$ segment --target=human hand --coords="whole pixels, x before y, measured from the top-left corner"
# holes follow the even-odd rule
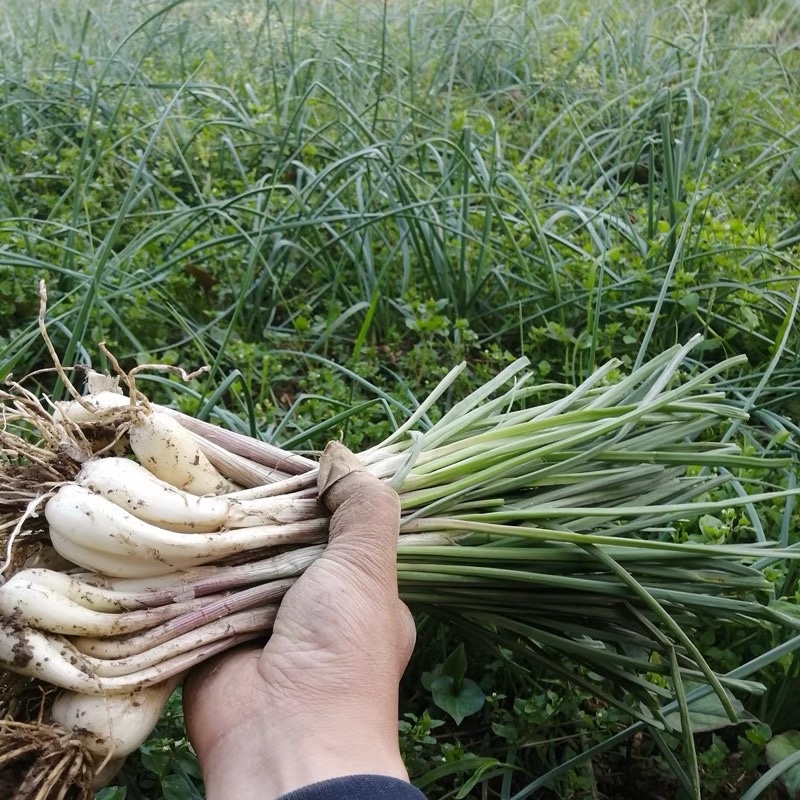
[[[224,655],[193,671],[184,688],[184,708],[188,734],[203,769],[208,799],[269,800],[308,784],[336,777],[367,773],[408,779],[399,752],[397,736],[398,684],[413,649],[415,634],[412,616],[397,594],[396,552],[399,523],[399,500],[392,489],[362,470],[356,458],[342,445],[331,443],[321,458],[318,484],[321,499],[332,513],[329,542],[322,556],[291,586],[280,607],[270,640],[262,650],[250,647]]]

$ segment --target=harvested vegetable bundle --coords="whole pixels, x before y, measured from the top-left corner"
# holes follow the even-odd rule
[[[789,460],[744,455],[731,442],[699,440],[701,435],[747,417],[716,388],[715,377],[741,359],[733,359],[681,380],[680,367],[697,339],[657,357],[620,379],[617,362],[606,364],[576,388],[536,385],[521,358],[421,432],[426,414],[464,367],[457,367],[390,438],[357,456],[361,465],[399,491],[402,511],[397,573],[403,599],[463,627],[470,635],[517,650],[651,725],[669,727],[658,707],[688,680],[709,682],[733,720],[736,714],[725,686],[758,689],[717,675],[692,640],[711,608],[717,623],[798,625],[794,619],[769,607],[771,584],[755,564],[763,558],[799,558],[800,552],[755,543],[710,545],[682,541],[673,526],[718,510],[776,500],[788,491],[721,497],[734,468],[784,468]],[[1,494],[11,550],[0,595],[0,663],[10,672],[31,676],[36,685],[64,690],[47,703],[46,714],[64,729],[88,728],[86,759],[97,765],[124,757],[145,739],[170,691],[191,666],[242,641],[267,636],[282,595],[323,550],[328,516],[316,500],[319,471],[314,462],[153,405],[135,391],[127,398],[93,376],[87,396],[58,404],[53,414],[22,388],[7,396],[6,420],[33,423],[41,438],[36,444],[12,443],[38,477],[49,473],[45,498],[29,490],[24,470],[8,468],[7,488]],[[23,563],[31,546],[42,548],[50,567]],[[340,445],[330,445],[326,459],[351,457]],[[646,679],[653,673],[663,675],[670,688]],[[45,520],[33,518],[43,499]],[[612,679],[613,690],[594,676]]]

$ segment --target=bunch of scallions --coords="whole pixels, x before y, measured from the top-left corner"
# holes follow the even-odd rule
[[[695,645],[696,633],[710,622],[749,631],[765,624],[792,630],[799,621],[782,611],[761,565],[800,557],[800,551],[772,546],[762,534],[759,508],[778,509],[793,490],[733,477],[788,467],[789,458],[742,454],[729,430],[748,416],[725,397],[719,375],[743,360],[735,357],[705,370],[685,366],[697,337],[624,374],[618,361],[607,363],[577,387],[538,384],[522,358],[429,423],[429,416],[465,366],[456,367],[388,439],[357,455],[364,468],[397,489],[403,507],[397,567],[401,597],[415,609],[461,627],[467,638],[501,646],[647,724],[654,732],[676,726],[660,709],[676,697],[685,735],[691,743],[685,684],[708,684],[731,719],[736,719],[732,690],[758,691],[758,683],[725,678]],[[132,374],[125,394],[107,377],[89,374],[87,393],[80,395],[61,372],[74,399],[52,403],[14,382],[2,394],[0,533],[7,557],[3,566],[0,711],[6,720],[0,739],[0,794],[7,783],[24,800],[91,796],[92,787],[107,782],[153,728],[170,693],[193,665],[242,641],[267,638],[282,595],[324,549],[328,516],[317,500],[317,462],[151,403],[136,388]],[[733,510],[741,521],[734,543],[705,543],[696,534],[700,517]]]

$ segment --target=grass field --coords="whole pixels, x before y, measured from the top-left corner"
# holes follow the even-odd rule
[[[775,441],[796,454],[800,433],[800,328],[795,324],[800,296],[800,24],[795,3],[778,1],[555,0],[341,0],[118,2],[111,0],[7,0],[0,11],[0,377],[24,374],[49,363],[36,329],[37,280],[48,279],[48,326],[64,362],[107,367],[95,345],[103,340],[125,367],[153,361],[212,369],[188,385],[144,375],[148,393],[204,418],[301,450],[315,450],[340,432],[354,449],[378,441],[459,360],[470,365],[449,399],[478,385],[519,354],[529,356],[543,381],[576,383],[613,355],[629,368],[698,332],[706,338],[695,356],[706,365],[743,352],[750,363],[728,380],[733,399],[752,414],[747,442]],[[501,653],[467,645],[467,671],[485,699],[481,709],[458,726],[434,703],[422,677],[459,647],[461,635],[427,617],[420,619],[420,647],[403,685],[401,742],[412,776],[431,797],[680,797],[681,737],[654,739],[627,728],[630,720],[577,687]],[[772,737],[800,726],[796,709],[800,671],[777,631],[765,629],[762,636],[740,640],[735,631],[709,629],[703,646],[725,671],[774,651],[779,655],[761,676],[769,691],[746,706],[757,722],[735,727],[697,729],[703,798],[782,797],[780,784],[765,780],[765,794],[745,793],[767,769],[766,750]],[[156,736],[102,798],[199,798],[198,771],[174,717],[166,716]],[[797,543],[792,509],[776,509],[771,538]],[[779,598],[797,603],[797,576],[774,569]],[[795,486],[792,470],[769,479]]]

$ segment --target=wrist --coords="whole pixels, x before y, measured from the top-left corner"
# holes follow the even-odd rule
[[[359,730],[325,730],[319,719],[308,725],[302,733],[276,729],[253,731],[246,725],[217,738],[205,753],[199,754],[203,769],[207,800],[223,800],[232,796],[242,800],[273,800],[297,789],[326,780],[359,774],[381,775],[408,781],[408,775],[400,755],[396,731],[390,733]]]

